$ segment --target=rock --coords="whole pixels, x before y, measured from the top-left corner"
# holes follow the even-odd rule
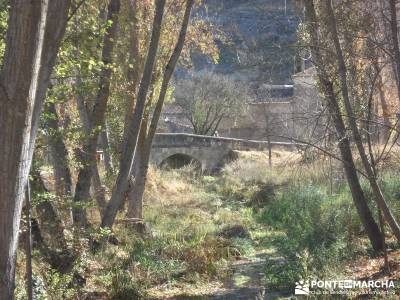
[[[108,294],[105,292],[91,291],[93,292],[89,292],[81,299],[86,300],[108,300],[109,298]]]

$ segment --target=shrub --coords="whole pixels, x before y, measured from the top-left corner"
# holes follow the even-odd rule
[[[141,289],[137,284],[131,277],[130,273],[123,270],[116,270],[112,277],[111,291],[110,292],[112,299],[119,300],[144,299],[145,295]]]
[[[348,258],[352,251],[346,243],[346,229],[352,224],[347,224],[349,212],[347,208],[351,205],[346,189],[341,190],[347,197],[340,194],[329,196],[312,186],[298,187],[277,195],[277,200],[266,206],[264,211],[260,216],[261,221],[285,233],[284,237],[275,241],[276,246],[283,258],[280,266],[271,261],[267,263],[266,271],[268,283],[276,288],[292,288],[296,281],[313,277],[323,278],[329,276],[341,260]]]
[[[46,293],[49,297],[49,299],[71,299],[76,295],[77,291],[76,287],[70,284],[73,282],[73,276],[70,274],[61,274],[54,270],[46,271],[45,278],[44,276]]]
[[[254,208],[258,208],[263,207],[268,204],[272,202],[275,198],[276,194],[275,193],[275,186],[271,183],[269,182],[265,183],[262,182],[258,183],[258,190],[252,195],[248,204],[252,207]]]

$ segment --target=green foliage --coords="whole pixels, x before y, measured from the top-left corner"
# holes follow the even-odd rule
[[[144,293],[127,271],[116,270],[112,275],[111,292],[110,292],[112,299],[119,300],[141,299],[145,299]]]
[[[50,298],[47,295],[45,284],[42,278],[35,273],[32,274],[33,291],[33,295],[35,300],[46,300]],[[17,284],[17,285],[15,291],[15,299],[27,299],[27,293],[26,288],[24,282],[20,283],[22,284]],[[17,283],[18,283],[19,278],[17,278]]]
[[[52,193],[48,192],[44,192],[38,193],[40,192],[34,192],[32,195],[32,206],[34,207],[39,204],[41,203],[48,202],[55,202],[57,198],[57,196]]]
[[[72,279],[73,281],[73,277],[71,274],[67,274],[63,275],[54,270],[49,270],[45,275],[45,284],[46,292],[48,299],[54,300],[59,299],[70,299],[76,296],[77,292],[76,288],[71,284]]]
[[[126,261],[129,264],[137,265],[146,273],[142,275],[146,281],[155,282],[160,282],[172,278],[184,270],[184,263],[178,259],[178,253],[182,250],[183,245],[177,241],[163,238],[157,238],[153,240],[145,240],[137,239],[128,247],[128,257]]]
[[[230,241],[230,246],[229,253],[234,255],[238,255],[242,257],[246,257],[252,255],[255,251],[255,246],[252,240],[245,238],[232,238]]]
[[[0,61],[2,61],[4,55],[6,43],[5,44],[5,39],[8,25],[7,21],[8,21],[9,12],[10,4],[9,6],[9,1],[4,0],[0,0],[0,38],[1,36],[0,43]]]
[[[350,195],[347,189],[342,189],[339,194],[329,196],[322,192],[320,188],[315,186],[298,186],[294,189],[290,189],[278,194],[276,200],[267,205],[259,217],[262,222],[271,226],[276,230],[284,232],[284,236],[279,238],[274,241],[277,248],[282,256],[282,260],[278,263],[271,261],[267,262],[266,271],[267,279],[272,286],[279,289],[292,288],[297,280],[315,277],[321,279],[330,277],[335,271],[339,273],[336,267],[341,265],[342,261],[349,259],[354,256],[354,243],[352,234],[359,234],[359,225],[352,222],[356,214],[352,206]]]
[[[101,227],[100,227],[92,231],[91,233],[91,237],[98,241],[105,240],[111,236],[112,236],[112,232],[110,228],[106,227],[105,228]]]

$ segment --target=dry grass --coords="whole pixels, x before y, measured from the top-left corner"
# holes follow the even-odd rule
[[[239,152],[239,158],[225,166],[219,175],[211,176],[203,176],[195,173],[190,166],[179,170],[162,170],[151,167],[148,174],[148,179],[144,197],[144,214],[153,234],[153,240],[142,240],[121,222],[117,222],[115,230],[120,242],[118,246],[111,245],[105,250],[94,256],[86,249],[82,249],[80,260],[76,267],[86,279],[86,289],[108,294],[115,281],[115,275],[118,270],[126,272],[128,280],[140,284],[153,296],[165,299],[180,294],[200,295],[206,292],[221,291],[223,278],[226,274],[226,267],[230,260],[229,251],[236,251],[231,241],[222,239],[217,235],[223,227],[233,225],[242,225],[249,230],[254,241],[261,245],[266,233],[265,226],[257,223],[253,210],[248,203],[252,196],[266,186],[271,185],[275,191],[284,192],[287,187],[295,188],[299,186],[316,186],[323,192],[333,193],[336,188],[345,186],[341,163],[318,152],[308,154],[274,149],[272,159],[272,169],[268,164],[268,155],[264,152]],[[358,276],[372,276],[379,271],[382,261],[378,259],[371,260],[366,256],[347,266],[349,270]],[[400,163],[398,152],[394,151],[383,162],[382,166],[389,168]],[[94,207],[89,210],[89,218],[95,228],[99,221],[98,210]],[[48,270],[38,258],[34,264],[38,274],[44,278]],[[18,264],[20,282],[23,275],[23,255]],[[399,251],[391,253],[391,260],[398,263]],[[119,220],[123,219],[125,212],[121,212],[118,216]],[[397,181],[393,180],[392,186],[396,186]],[[267,253],[272,249],[263,249]],[[358,262],[363,268],[357,268]]]
[[[346,272],[350,274],[354,277],[361,280],[362,279],[387,280],[399,280],[400,276],[400,250],[388,252],[388,258],[390,269],[390,274],[384,271],[384,260],[383,256],[372,258],[369,256],[360,257],[356,262],[349,262],[346,266]]]

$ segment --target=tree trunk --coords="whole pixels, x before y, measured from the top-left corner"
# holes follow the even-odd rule
[[[95,198],[101,215],[102,215],[106,205],[105,187],[102,185],[101,178],[99,172],[97,163],[92,163],[92,181],[94,193]],[[77,101],[77,105],[79,114],[79,118],[83,126],[83,129],[86,136],[90,136],[91,129],[88,111],[83,98],[81,95],[78,95],[76,99]],[[80,79],[77,80],[78,87],[81,84]],[[87,197],[91,196],[88,192]]]
[[[72,196],[72,183],[71,174],[68,163],[68,153],[67,149],[63,140],[62,134],[59,129],[59,118],[56,109],[55,104],[51,102],[47,102],[45,109],[47,114],[47,118],[45,124],[49,133],[48,139],[51,153],[52,154],[56,185],[56,191],[59,196]]]
[[[391,38],[392,36],[394,63],[395,63],[396,77],[397,78],[396,83],[399,102],[400,100],[400,53],[398,35],[397,17],[396,0],[389,0],[390,18]]]
[[[266,128],[266,135],[268,146],[268,164],[271,169],[272,166],[272,154],[271,135],[270,129],[271,125],[271,122],[269,114],[269,113],[264,105],[264,112]]]
[[[323,82],[322,84],[328,104],[329,110],[333,117],[337,135],[338,145],[343,163],[346,176],[352,195],[354,204],[355,204],[359,217],[375,251],[381,251],[383,248],[381,233],[379,229],[378,225],[375,221],[369,208],[357,174],[356,167],[354,162],[350,143],[349,139],[346,135],[346,129],[341,114],[340,109],[335,98],[332,84],[328,82]]]
[[[377,83],[378,94],[382,111],[383,123],[381,133],[382,131],[382,136],[381,140],[384,144],[390,137],[391,132],[391,128],[390,113],[389,106],[386,99],[384,90],[384,86],[381,74],[378,74]],[[377,62],[374,66],[375,71],[379,73],[379,68],[377,64]]]
[[[128,126],[128,134],[127,140],[123,148],[123,152],[121,158],[118,176],[109,202],[101,223],[101,227],[112,227],[118,210],[123,202],[125,193],[128,186],[128,182],[132,167],[136,147],[139,134],[140,126],[144,110],[147,96],[151,81],[159,43],[162,22],[165,4],[166,0],[156,0],[156,9],[153,22],[153,26],[151,40],[142,78],[138,93],[137,100],[133,116]]]
[[[144,166],[140,165],[138,168],[138,172],[135,173],[135,179],[131,188],[129,188],[127,198],[128,196],[128,210],[126,216],[128,218],[143,219],[143,196],[145,189],[147,170],[144,170]]]
[[[129,0],[129,16],[132,21],[132,25],[130,29],[130,34],[129,61],[127,75],[128,84],[126,101],[125,126],[124,125],[123,142],[120,149],[124,149],[124,144],[127,139],[128,129],[128,124],[132,121],[134,110],[136,98],[137,91],[140,81],[140,76],[142,73],[144,67],[140,56],[139,47],[139,38],[140,32],[138,16],[138,9],[137,0]]]
[[[26,225],[26,278],[27,296],[28,300],[33,300],[33,289],[32,266],[32,240],[31,217],[31,193],[30,188],[29,181],[28,179],[25,195],[25,217]]]
[[[92,171],[92,179],[94,194],[97,204],[99,208],[100,214],[102,216],[104,212],[104,210],[107,204],[106,197],[106,190],[104,185],[102,184],[101,179],[98,168],[97,163],[93,166]]]
[[[378,252],[383,249],[381,234],[378,226],[374,219],[366,201],[365,196],[360,184],[353,158],[350,142],[346,134],[346,130],[340,109],[333,90],[333,84],[328,80],[329,76],[325,70],[323,61],[318,42],[319,39],[318,34],[317,19],[314,6],[313,1],[303,1],[305,9],[308,31],[311,37],[312,45],[310,45],[312,56],[314,60],[322,90],[330,112],[333,118],[339,144],[339,148],[348,184],[352,193],[352,197],[362,224],[369,238],[373,248]]]
[[[132,172],[133,178],[129,185],[127,192],[128,209],[126,216],[128,218],[143,219],[143,203],[141,195],[144,192],[145,180],[147,173],[143,174],[143,168],[145,164],[145,147],[147,131],[147,119],[143,118],[140,130],[133,164],[134,164]]]
[[[113,172],[113,163],[110,151],[110,148],[108,134],[108,129],[106,121],[101,132],[101,142],[103,150],[104,156],[104,164],[107,174],[112,174]]]
[[[51,72],[61,39],[65,30],[68,10],[70,4],[68,0],[52,1],[32,1],[14,0],[11,4],[6,42],[6,46],[0,78],[0,205],[1,209],[0,216],[0,276],[0,299],[13,299],[14,289],[15,261],[19,227],[21,218],[21,212],[24,193],[32,158],[40,112]]]
[[[151,150],[154,136],[156,132],[157,126],[161,113],[169,83],[179,58],[184,45],[192,7],[193,7],[194,0],[187,0],[186,7],[181,27],[179,36],[173,52],[166,66],[161,87],[160,93],[153,115],[147,136],[146,137],[147,128],[147,124],[143,123],[138,141],[137,149],[138,161],[137,160],[138,165],[135,176],[135,180],[132,188],[129,189],[128,196],[128,208],[127,217],[132,218],[143,218],[142,209],[143,211],[143,200]]]
[[[89,116],[90,131],[80,156],[82,167],[79,172],[78,179],[75,190],[73,214],[74,224],[78,227],[87,227],[87,220],[85,208],[81,206],[90,198],[90,185],[93,173],[93,169],[96,162],[96,154],[98,139],[100,133],[98,129],[103,127],[105,122],[105,116],[110,90],[110,81],[112,73],[112,69],[110,65],[112,62],[112,54],[117,38],[118,20],[118,16],[120,8],[120,0],[110,0],[108,7],[107,22],[112,22],[111,26],[107,27],[103,42],[102,59],[104,66],[100,74],[99,87],[97,95],[93,109]]]
[[[338,65],[338,71],[340,82],[341,91],[346,112],[349,117],[348,119],[350,128],[359,153],[362,162],[366,172],[377,204],[381,209],[387,221],[398,241],[400,241],[400,227],[387,204],[376,178],[371,165],[366,154],[361,135],[354,117],[353,110],[350,101],[348,89],[346,66],[339,39],[336,26],[336,21],[333,9],[330,0],[325,0],[327,15],[327,28],[331,34],[331,37],[333,41],[336,52]]]
[[[145,144],[146,140],[143,140],[142,144],[138,146],[137,151],[135,155],[135,162],[133,163],[137,163],[135,170],[135,178],[128,190],[127,196],[128,202],[128,210],[126,215],[127,219],[131,221],[134,229],[140,234],[144,234],[148,231],[145,224],[143,214],[143,198],[146,185],[150,153],[150,149],[145,148],[149,144]],[[139,161],[136,162],[137,157],[136,154],[139,154],[140,158]]]

